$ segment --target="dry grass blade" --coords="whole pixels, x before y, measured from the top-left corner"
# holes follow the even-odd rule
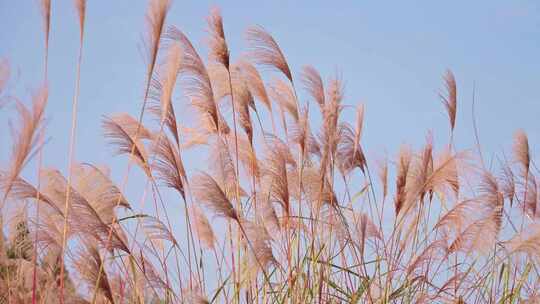
[[[246,33],[246,38],[251,49],[249,55],[256,64],[273,68],[282,72],[292,83],[292,74],[287,62],[278,44],[271,35],[260,26],[249,27]]]
[[[201,172],[193,178],[193,189],[195,198],[202,204],[213,211],[216,215],[225,217],[237,221],[239,220],[239,215],[217,182],[209,175],[207,173]]]
[[[152,139],[153,135],[142,125],[138,123],[136,119],[127,114],[120,114],[112,117],[111,118],[105,117],[102,123],[105,137],[109,139],[111,145],[115,146],[116,150],[116,154],[120,155],[125,154],[132,155],[138,164],[149,177],[151,174],[148,163],[148,157],[142,139]]]
[[[451,129],[453,132],[455,125],[457,106],[457,88],[455,78],[451,70],[447,70],[444,77],[445,87],[446,92],[443,94],[439,94],[440,98],[446,109],[449,118]]]

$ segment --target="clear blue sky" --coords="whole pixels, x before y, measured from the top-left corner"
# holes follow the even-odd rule
[[[420,145],[427,129],[434,129],[436,143],[445,143],[448,127],[444,110],[436,96],[442,85],[441,76],[447,67],[453,69],[458,82],[458,111],[456,139],[460,147],[469,147],[473,144],[470,108],[473,82],[477,83],[477,116],[483,148],[492,154],[509,145],[515,128],[525,128],[534,144],[540,127],[537,121],[540,111],[540,5],[534,1],[421,1],[388,3],[384,1],[347,1],[336,5],[326,1],[313,1],[293,4],[286,1],[236,1],[232,2],[174,1],[167,21],[185,31],[197,46],[204,47],[205,19],[212,4],[221,7],[224,18],[226,33],[233,56],[245,50],[243,32],[248,25],[260,24],[270,31],[279,42],[294,70],[299,71],[304,64],[312,64],[328,77],[339,71],[346,82],[346,103],[364,102],[366,106],[365,146],[374,153],[386,148],[392,156],[402,141]],[[140,108],[144,77],[144,65],[138,48],[147,1],[91,1],[87,3],[86,30],[82,70],[77,160],[104,162],[109,160],[110,149],[105,148],[99,125],[102,114],[124,111],[136,114]],[[67,148],[78,39],[77,21],[71,1],[53,1],[50,52],[49,134],[54,138],[46,159],[50,165],[64,167]],[[7,57],[19,72],[18,93],[36,86],[41,78],[43,43],[39,10],[36,0],[11,1],[0,0],[0,56]],[[0,131],[1,141],[5,142],[8,132]],[[5,159],[6,150],[2,148],[1,157]],[[0,118],[6,120],[5,109]]]
[[[474,140],[471,119],[471,101],[473,82],[477,89],[477,120],[485,156],[500,155],[503,149],[510,151],[513,131],[521,127],[528,133],[534,154],[539,151],[540,83],[540,4],[535,1],[461,1],[343,1],[338,4],[330,1],[248,1],[215,2],[199,1],[174,1],[167,21],[185,31],[198,48],[204,46],[205,19],[212,5],[221,6],[228,42],[234,57],[245,50],[243,35],[246,26],[258,24],[269,30],[280,44],[295,73],[305,64],[316,66],[326,78],[338,71],[346,82],[345,103],[353,104],[360,101],[366,104],[366,121],[363,143],[368,155],[377,155],[386,150],[391,158],[395,155],[401,143],[408,142],[417,147],[423,143],[427,130],[433,130],[436,144],[446,144],[449,130],[446,114],[437,94],[443,85],[442,76],[447,67],[452,69],[458,81],[458,113],[455,138],[458,148],[473,148]],[[111,165],[115,180],[119,183],[127,164],[111,158],[111,148],[105,145],[100,124],[103,115],[119,112],[138,113],[142,103],[145,68],[139,48],[147,1],[111,0],[88,0],[87,9],[76,152],[76,160]],[[53,0],[49,66],[50,94],[47,115],[49,119],[48,134],[52,139],[45,151],[45,165],[66,169],[78,42],[78,24],[71,0]],[[36,0],[0,0],[0,57],[9,58],[18,79],[12,90],[23,95],[41,82],[43,45],[41,18]],[[4,165],[9,153],[9,132],[6,121],[14,114],[5,108],[0,111],[0,159]],[[191,169],[206,169],[204,159],[196,158],[186,166]],[[130,188],[132,203],[139,206],[140,189]],[[186,105],[176,104],[181,110]]]

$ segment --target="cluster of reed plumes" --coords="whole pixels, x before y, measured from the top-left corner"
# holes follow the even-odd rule
[[[0,235],[0,303],[539,303],[538,260],[540,256],[540,231],[536,177],[539,172],[532,160],[526,134],[520,131],[516,132],[512,159],[502,158],[496,166],[485,167],[479,148],[457,152],[453,143],[457,104],[457,84],[451,71],[446,72],[440,97],[449,117],[450,142],[435,150],[431,134],[419,150],[404,145],[389,167],[387,159],[368,160],[362,144],[364,106],[345,105],[342,81],[338,76],[324,81],[316,69],[307,65],[295,78],[275,38],[261,27],[250,27],[245,34],[250,49],[232,62],[219,10],[212,10],[207,20],[209,58],[205,62],[182,31],[166,24],[169,0],[151,0],[147,11],[145,43],[147,71],[141,110],[137,117],[124,113],[105,117],[101,128],[117,154],[128,156],[128,165],[119,184],[112,181],[106,167],[74,161],[80,67],[84,42],[85,0],[75,0],[80,32],[80,43],[67,172],[41,166],[47,149],[44,119],[47,100],[47,65],[51,1],[41,0],[45,34],[44,83],[32,96],[30,104],[21,101],[9,93],[9,64],[0,61],[0,104],[4,111],[14,106],[18,120],[12,126],[12,145],[9,162],[0,170],[1,207],[4,233]],[[123,195],[134,170],[140,170],[144,177],[142,197],[130,199]],[[174,109],[188,105],[197,114],[191,124]],[[183,155],[196,151],[199,162],[184,166]],[[172,218],[169,211],[180,204],[184,219]],[[340,118],[344,112],[355,112],[356,120],[351,124]],[[32,170],[37,173],[33,183],[23,176]]]

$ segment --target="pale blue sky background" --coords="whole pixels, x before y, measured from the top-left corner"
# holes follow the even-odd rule
[[[436,96],[442,85],[441,76],[447,67],[453,70],[458,81],[459,98],[456,141],[460,147],[469,147],[473,144],[470,108],[473,82],[477,83],[477,115],[483,149],[494,153],[510,144],[513,131],[520,127],[527,131],[533,143],[537,142],[540,93],[540,5],[534,1],[407,1],[394,2],[378,1],[345,1],[335,5],[325,1],[298,2],[278,1],[236,1],[232,2],[174,1],[167,21],[186,31],[196,46],[204,46],[204,19],[213,3],[222,8],[227,36],[233,55],[245,50],[243,32],[248,25],[260,24],[269,30],[279,42],[295,73],[305,64],[312,64],[328,77],[338,70],[346,81],[346,103],[366,103],[365,147],[374,153],[386,148],[392,156],[401,142],[420,144],[427,129],[435,129],[435,142],[444,143],[448,128],[445,113]],[[147,1],[95,1],[89,0],[87,6],[85,48],[82,68],[77,160],[103,162],[109,160],[110,150],[104,147],[99,124],[102,115],[122,111],[139,113],[144,77],[144,65],[138,49]],[[65,166],[78,40],[76,16],[70,0],[53,0],[50,63],[49,135],[53,137],[46,159],[52,165]],[[38,85],[42,74],[42,44],[41,20],[36,0],[6,1],[0,2],[0,56],[8,58],[20,74],[19,92]],[[7,132],[1,132],[3,143]],[[5,110],[0,117],[6,121]],[[2,159],[7,155],[3,148]]]
[[[314,65],[326,78],[338,71],[346,82],[345,102],[351,104],[361,101],[366,105],[366,120],[363,143],[368,155],[379,155],[386,150],[391,158],[395,155],[401,143],[406,142],[418,147],[423,143],[427,130],[433,130],[436,144],[447,144],[449,128],[446,114],[437,94],[443,86],[442,75],[447,67],[453,70],[458,82],[458,113],[455,138],[458,148],[473,148],[474,140],[471,119],[471,101],[473,82],[477,88],[477,120],[485,156],[501,155],[502,150],[510,151],[513,131],[521,127],[528,133],[534,156],[538,150],[540,126],[540,4],[535,1],[491,1],[288,1],[174,1],[167,21],[185,31],[199,49],[204,45],[205,19],[212,4],[221,7],[224,18],[226,35],[234,58],[246,48],[242,34],[248,25],[260,24],[270,31],[279,43],[295,73],[305,64]],[[102,115],[123,112],[139,114],[146,70],[138,48],[143,27],[147,1],[109,0],[88,0],[87,9],[76,152],[76,160],[111,165],[113,178],[119,183],[127,163],[111,157],[111,148],[106,146],[100,127]],[[48,134],[52,139],[45,149],[45,165],[66,169],[78,42],[78,26],[72,0],[53,0],[49,69],[50,93],[47,114],[49,119]],[[37,87],[42,79],[43,40],[38,0],[0,0],[0,57],[9,58],[17,78],[11,81],[11,91],[26,97],[29,88]],[[6,121],[13,116],[12,105],[0,110],[0,160],[4,165],[9,153],[9,133]],[[132,204],[139,207],[141,194],[141,172],[132,177],[128,191]],[[206,158],[192,157],[187,159],[189,169],[206,169]],[[179,206],[177,196],[167,195],[166,199],[170,206]],[[185,105],[176,103],[177,113],[181,113]]]

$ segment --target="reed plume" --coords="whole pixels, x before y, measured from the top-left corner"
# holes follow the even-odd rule
[[[383,194],[382,198],[385,199],[387,195],[388,191],[388,160],[385,158],[379,162],[379,173],[378,171],[379,178],[381,182]]]
[[[44,34],[45,36],[45,43],[46,55],[48,52],[49,40],[50,30],[51,8],[51,0],[40,0],[40,10],[42,17]]]
[[[320,152],[321,148],[316,138],[311,131],[309,123],[309,115],[308,108],[304,108],[300,115],[297,123],[293,125],[290,132],[290,136],[293,142],[299,145],[301,152],[302,158],[305,159],[307,155],[311,155],[320,156]]]
[[[178,243],[173,234],[161,220],[152,216],[148,216],[144,218],[143,224],[143,228],[148,239],[152,242],[167,240],[177,247]]]
[[[265,177],[270,186],[271,199],[281,205],[287,217],[290,211],[290,206],[289,185],[287,171],[287,163],[292,157],[285,143],[284,143],[279,139],[275,137],[269,137],[268,139],[271,144],[272,142],[273,149],[267,152],[267,156],[265,161],[264,174]]]
[[[399,214],[405,202],[407,195],[407,184],[411,162],[411,152],[407,146],[402,146],[399,153],[398,162],[396,182],[396,193],[394,201],[395,215]]]
[[[229,130],[223,118],[219,112],[214,96],[211,81],[206,68],[202,60],[189,40],[182,32],[172,25],[166,31],[165,38],[175,41],[181,46],[182,52],[182,62],[180,68],[180,78],[186,91],[187,96],[191,99],[191,103],[195,106],[200,113],[209,120],[211,130],[215,132],[227,134]]]
[[[339,141],[336,153],[337,162],[340,170],[343,175],[349,175],[353,169],[358,168],[364,173],[367,165],[365,156],[359,142],[359,133],[353,130],[351,126],[347,123],[342,123],[339,127]]]
[[[159,69],[157,75],[152,82],[152,87],[151,98],[156,101],[156,104],[151,107],[151,111],[158,115],[161,123],[165,123],[169,130],[174,136],[176,141],[179,142],[175,113],[172,104],[172,97],[177,81],[177,77],[181,67],[182,61],[182,56],[181,49],[178,43],[173,42],[168,45],[166,49],[166,57]]]
[[[313,99],[318,105],[322,112],[325,107],[325,96],[324,83],[320,74],[314,67],[310,66],[304,66],[302,76],[301,78],[307,91]]]
[[[6,198],[11,190],[12,184],[17,178],[25,165],[36,149],[39,149],[38,144],[38,137],[43,127],[43,119],[45,107],[47,102],[48,92],[47,87],[42,87],[33,93],[32,101],[32,108],[28,108],[21,102],[16,102],[16,108],[19,118],[19,128],[12,131],[13,143],[10,158],[10,166],[5,174],[4,191],[4,195],[0,209],[3,208]]]
[[[85,243],[85,247],[81,249],[76,262],[76,266],[83,279],[91,286],[97,285],[100,293],[104,295],[107,300],[111,303],[115,303],[113,292],[107,273],[103,271],[99,271],[100,267],[104,261],[103,260],[98,248],[89,241]]]
[[[144,39],[147,54],[147,86],[149,87],[151,78],[157,61],[158,50],[159,50],[161,38],[165,25],[165,21],[170,5],[170,0],[150,0],[145,18],[146,24],[146,31]]]
[[[224,191],[226,195],[231,201],[237,199],[236,194],[236,189],[238,177],[236,165],[230,150],[226,142],[223,138],[219,137],[214,139],[214,141],[211,147],[210,156],[210,161],[213,163],[212,170],[216,178],[216,180]],[[239,188],[239,196],[244,196],[245,192]]]
[[[153,152],[156,159],[151,165],[152,170],[154,170],[158,179],[162,181],[164,185],[176,190],[181,195],[184,200],[186,199],[185,192],[185,187],[184,185],[187,178],[183,163],[179,151],[168,138],[161,138],[160,140],[154,139]]]
[[[452,133],[455,127],[457,107],[457,88],[456,81],[454,75],[451,70],[447,70],[443,78],[445,83],[445,93],[440,93],[439,95],[444,106],[445,106],[449,120],[451,129]]]
[[[79,32],[81,43],[82,43],[83,38],[85,21],[86,11],[86,0],[74,0],[74,2],[76,10],[79,20]]]
[[[297,106],[295,93],[292,87],[287,83],[279,79],[274,79],[274,80],[270,87],[270,95],[273,100],[290,115],[296,123],[299,119],[299,110]]]
[[[501,187],[505,197],[509,200],[511,206],[512,206],[514,199],[516,191],[516,184],[514,174],[510,166],[506,164],[507,165],[503,165],[502,172],[500,178],[502,185],[502,187]]]
[[[149,177],[151,173],[148,162],[148,156],[145,147],[141,140],[144,139],[152,139],[153,135],[133,117],[127,114],[119,114],[109,118],[105,117],[102,123],[105,137],[109,139],[111,144],[116,147],[116,154],[120,155],[125,154],[133,155],[131,156]]]
[[[528,139],[526,133],[522,130],[517,130],[514,135],[514,143],[513,147],[514,157],[522,169],[523,175],[525,177],[527,176],[529,171],[530,165],[530,151]]]
[[[251,95],[255,97],[262,103],[263,103],[270,112],[272,111],[272,105],[270,100],[264,83],[261,76],[255,67],[249,62],[245,60],[241,60],[238,64],[243,77],[250,91]]]
[[[191,213],[193,220],[195,230],[199,239],[207,248],[214,249],[215,244],[216,240],[213,229],[207,219],[203,212],[198,206],[194,204],[191,208]]]
[[[247,29],[246,34],[246,39],[250,47],[249,58],[259,65],[275,69],[281,72],[292,82],[292,74],[288,64],[278,44],[271,35],[260,26],[255,26]]]
[[[120,190],[109,177],[106,168],[100,168],[94,165],[88,164],[79,164],[74,167],[72,186],[84,197],[100,216],[105,223],[111,223],[115,217],[115,209],[118,207],[122,207],[127,209],[131,209],[130,204]]]
[[[210,56],[211,60],[213,60],[222,64],[229,70],[229,52],[225,38],[224,30],[223,26],[223,22],[219,8],[214,7],[211,11],[210,15],[207,19],[208,27],[208,31],[210,34],[209,42]]]
[[[61,203],[53,200],[43,193],[41,192],[29,182],[19,176],[9,183],[7,179],[7,174],[0,172],[0,189],[5,193],[7,193],[7,186],[11,184],[11,187],[7,199],[20,200],[20,201],[37,199],[39,203],[44,203],[57,213],[57,215],[63,216],[63,212],[57,203]]]
[[[216,181],[209,175],[207,173],[201,172],[193,178],[194,182],[193,190],[196,199],[202,204],[213,211],[216,215],[237,221],[241,220],[240,219],[239,215],[227,197],[225,193]]]

